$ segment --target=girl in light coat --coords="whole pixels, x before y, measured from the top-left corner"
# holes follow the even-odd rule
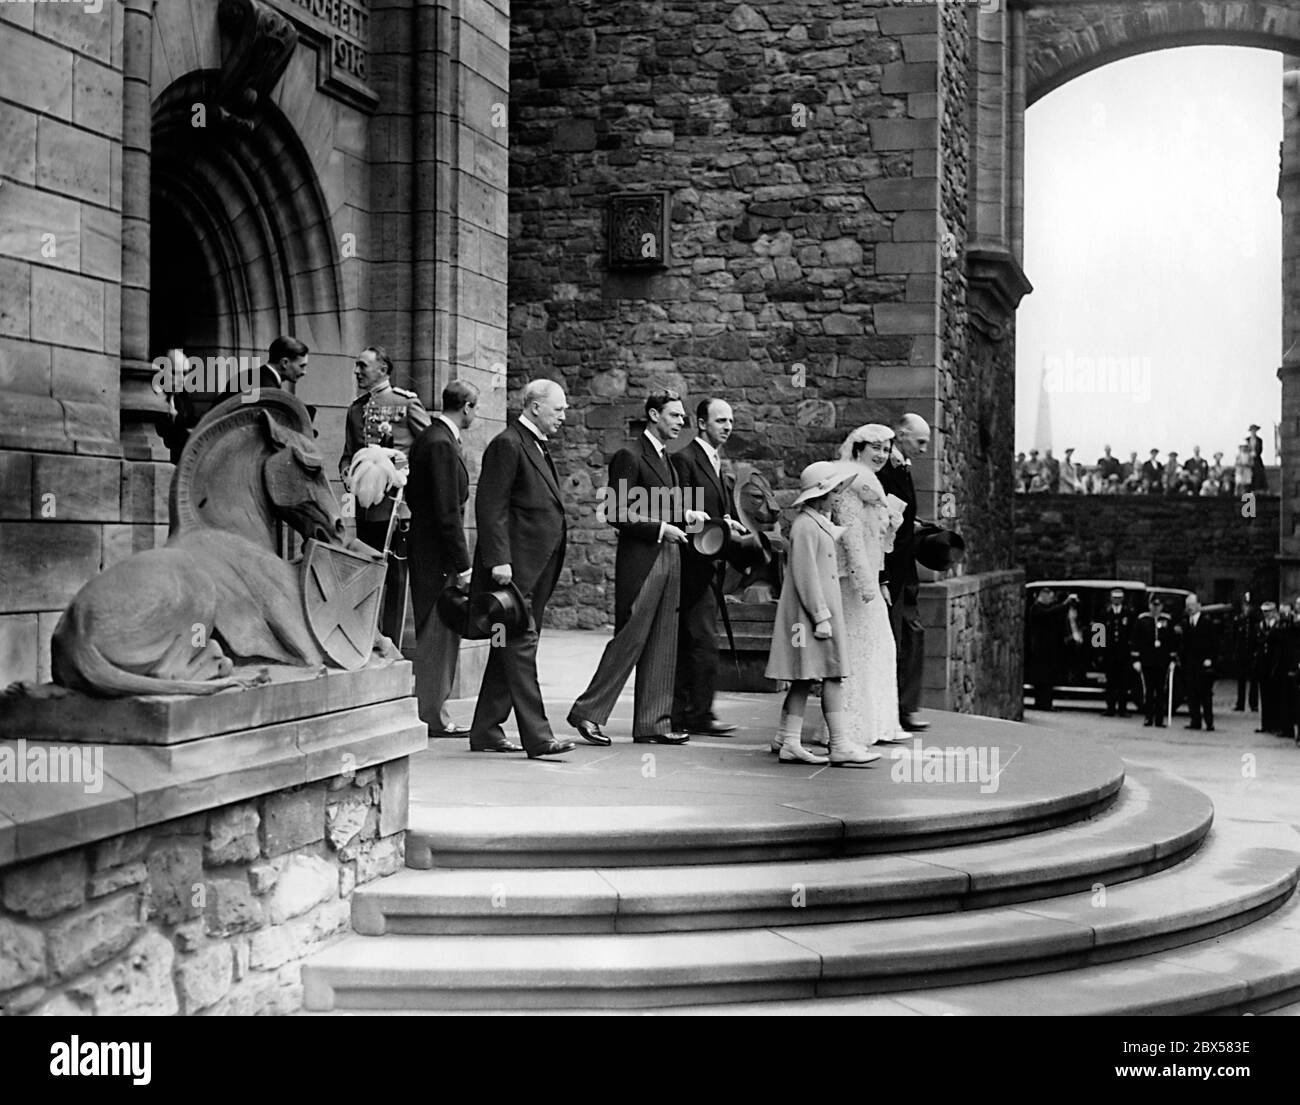
[[[846,670],[843,646],[845,631],[841,601],[836,544],[843,531],[828,516],[834,494],[853,480],[853,474],[832,462],[817,462],[805,468],[800,477],[801,491],[794,504],[801,508],[791,527],[788,565],[778,604],[766,674],[768,678],[791,681],[783,706],[778,737],[780,763],[826,764],[827,758],[805,750],[800,739],[808,695],[815,680],[822,682],[822,708],[830,738],[830,763],[834,766],[863,766],[881,757],[851,741],[842,711],[841,680]]]

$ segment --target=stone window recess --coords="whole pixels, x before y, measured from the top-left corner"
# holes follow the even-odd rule
[[[667,192],[616,193],[609,197],[608,218],[608,264],[611,269],[659,269],[668,265],[669,237],[669,196]]]

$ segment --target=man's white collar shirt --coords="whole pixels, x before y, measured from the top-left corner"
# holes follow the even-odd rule
[[[527,416],[528,415],[521,414],[518,421],[525,426],[539,441],[544,442],[548,440],[547,438]]]
[[[438,416],[451,430],[456,441],[459,442],[461,438],[461,431],[459,425],[451,419],[443,412],[439,412]]]

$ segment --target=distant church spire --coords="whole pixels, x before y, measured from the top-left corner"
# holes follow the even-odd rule
[[[1047,385],[1047,370],[1046,357],[1044,357],[1038,389],[1038,398],[1036,422],[1033,438],[1033,447],[1039,450],[1040,454],[1052,446],[1051,405],[1050,396]]]

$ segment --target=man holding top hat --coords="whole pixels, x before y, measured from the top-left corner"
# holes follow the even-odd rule
[[[710,520],[720,521],[727,527],[714,536],[720,548],[699,550],[696,539],[683,543],[673,718],[673,728],[684,732],[718,736],[730,736],[737,727],[717,720],[712,711],[719,662],[715,632],[720,600],[720,574],[724,569],[723,555],[731,538],[743,535],[744,527],[735,520],[734,482],[721,470],[721,451],[733,431],[733,410],[723,399],[704,398],[696,407],[697,434],[693,441],[670,457],[685,498],[703,510]]]
[[[551,380],[539,379],[524,386],[521,415],[489,443],[483,456],[476,499],[477,544],[473,558],[472,605],[492,641],[469,736],[470,749],[485,752],[526,752],[531,759],[572,751],[576,743],[553,737],[537,679],[536,652],[543,613],[563,565],[567,527],[557,471],[547,443],[564,422],[568,403],[562,387]],[[523,747],[510,741],[501,728],[513,709]]]
[[[469,585],[471,562],[464,531],[465,507],[469,493],[469,478],[460,435],[476,420],[478,389],[468,381],[452,380],[442,391],[442,410],[411,445],[406,500],[412,514],[409,537],[411,585],[417,641],[413,670],[420,717],[429,727],[431,737],[465,736],[469,731],[453,724],[445,706],[455,678],[460,640],[458,633],[444,624],[434,611],[438,597],[448,585]]]
[[[567,720],[588,743],[605,746],[612,742],[602,730],[634,666],[636,670],[633,742],[678,745],[689,741],[689,735],[671,728],[677,642],[677,623],[681,573],[681,548],[688,540],[686,529],[702,525],[708,518],[703,511],[686,508],[684,491],[665,447],[681,433],[686,411],[678,393],[668,388],[653,391],[644,402],[648,428],[630,447],[619,450],[611,460],[602,513],[618,532],[616,560],[615,635],[606,647],[590,684],[571,707]]]

